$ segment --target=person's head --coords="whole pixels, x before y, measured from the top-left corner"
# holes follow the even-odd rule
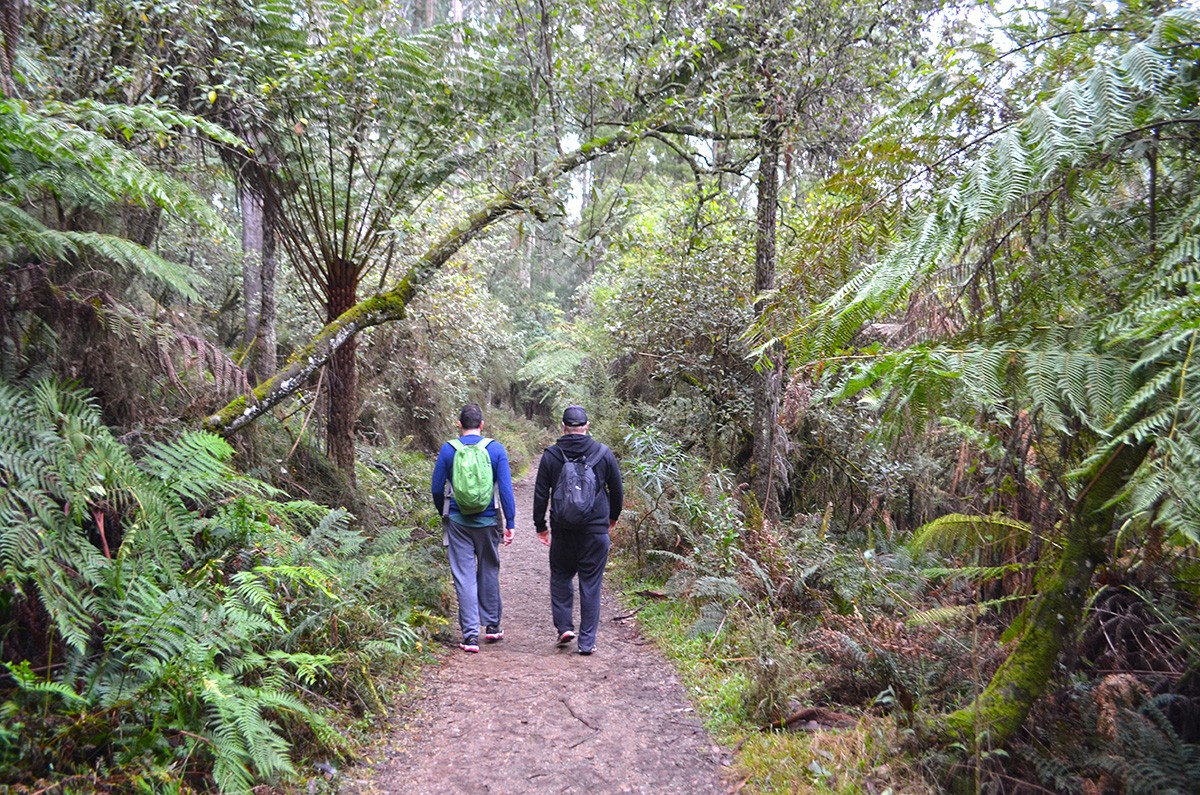
[[[565,408],[562,418],[562,424],[564,433],[571,434],[586,434],[589,426],[587,415],[583,407],[577,405],[573,405]]]
[[[483,420],[481,407],[475,403],[470,403],[463,406],[460,412],[459,421],[460,429],[464,432],[473,431],[477,431],[482,428]]]

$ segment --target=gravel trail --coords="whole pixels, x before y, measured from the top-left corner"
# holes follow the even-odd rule
[[[501,587],[505,636],[499,643],[483,645],[478,655],[456,651],[426,673],[417,701],[383,747],[383,752],[370,769],[351,770],[352,784],[342,789],[364,795],[387,793],[619,793],[719,795],[730,791],[723,774],[723,751],[714,744],[691,709],[677,675],[661,655],[638,635],[635,619],[613,620],[626,612],[607,589],[603,597],[596,653],[587,657],[556,647],[548,594],[548,550],[536,541],[531,521],[533,474],[514,486],[519,520],[513,545],[501,549]]]

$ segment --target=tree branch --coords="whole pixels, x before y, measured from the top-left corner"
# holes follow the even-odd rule
[[[519,183],[509,191],[495,196],[431,246],[393,289],[364,299],[322,328],[308,345],[295,354],[285,367],[250,393],[239,397],[205,420],[204,427],[225,436],[240,430],[300,389],[319,368],[327,362],[340,347],[362,330],[406,317],[407,306],[421,286],[427,283],[454,254],[492,224],[522,209],[532,196],[556,177],[602,156],[619,150],[643,137],[652,126],[626,128],[612,136],[592,139],[578,149],[559,158],[533,176]]]

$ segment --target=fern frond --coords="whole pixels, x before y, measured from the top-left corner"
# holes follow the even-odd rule
[[[905,623],[909,626],[922,626],[932,624],[943,624],[959,622],[970,619],[975,619],[989,610],[998,608],[1010,603],[1031,598],[1026,595],[1015,595],[963,605],[945,606],[914,612],[907,618]]]
[[[946,567],[929,567],[921,570],[922,575],[929,578],[960,578],[973,581],[983,581],[1000,579],[1010,574],[1031,568],[1035,564],[1015,563],[995,566],[968,566]]]
[[[129,200],[146,207],[159,207],[179,217],[198,221],[214,231],[223,232],[226,226],[217,213],[187,185],[145,165],[134,152],[119,146],[99,133],[86,129],[55,113],[69,107],[60,103],[50,105],[50,110],[29,108],[14,100],[0,101],[0,159],[7,163],[10,177],[5,186],[9,196],[16,199],[41,191],[62,196],[64,189],[71,192],[63,198],[84,206],[95,206]],[[157,111],[146,109],[141,118],[150,119]],[[31,167],[16,168],[14,164],[29,162]],[[127,111],[127,120],[132,121],[136,111]]]
[[[219,491],[233,480],[233,473],[228,464],[232,457],[233,450],[229,443],[220,437],[206,432],[188,432],[173,440],[157,443],[149,447],[139,462],[139,466],[150,475],[160,480],[176,493],[183,497],[194,500],[202,500]]]
[[[124,238],[92,232],[67,232],[46,232],[48,236],[61,238],[69,249],[76,252],[88,252],[127,270],[127,275],[153,279],[186,299],[200,300],[199,288],[203,281],[199,275],[165,259],[146,248]]]
[[[264,572],[257,569],[253,571],[242,571],[233,575],[232,580],[239,598],[249,606],[269,618],[278,628],[287,626],[268,580],[263,576]]]
[[[991,546],[1017,547],[1026,544],[1032,531],[1030,524],[1007,518],[998,514],[985,517],[962,514],[947,514],[924,525],[915,532],[908,546],[917,551],[934,549],[947,553],[956,552],[976,545]]]

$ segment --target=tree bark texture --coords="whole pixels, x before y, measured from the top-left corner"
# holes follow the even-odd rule
[[[354,475],[355,453],[355,428],[358,412],[357,337],[351,336],[331,355],[328,372],[328,406],[327,443],[331,460],[346,476],[353,488],[356,481]],[[359,270],[354,264],[343,260],[336,263],[331,269],[328,290],[327,321],[332,322],[356,305]]]
[[[250,355],[247,360],[252,360],[252,350],[258,341],[262,301],[262,268],[264,231],[262,198],[245,184],[238,184],[238,195],[242,218],[242,295],[244,315],[242,346]]]
[[[1036,582],[1037,596],[1016,620],[1020,633],[1014,647],[973,704],[946,716],[947,740],[982,744],[994,748],[1003,746],[1020,729],[1034,703],[1045,693],[1060,655],[1080,622],[1096,568],[1107,560],[1116,509],[1110,502],[1118,495],[1147,454],[1149,445],[1123,446],[1089,472],[1084,489],[1066,523],[1062,549],[1055,560],[1044,561]]]
[[[751,463],[751,486],[765,517],[772,521],[779,519],[778,485],[774,466],[777,425],[782,377],[782,354],[776,345],[765,353],[766,364],[755,385],[753,426],[754,434]],[[779,123],[774,119],[765,119],[760,140],[759,168],[756,186],[757,209],[755,249],[755,317],[761,316],[766,303],[765,294],[776,288],[777,246],[778,171],[780,152]]]
[[[246,353],[246,370],[251,384],[262,383],[273,374],[276,366],[276,298],[275,291],[277,259],[274,228],[270,203],[265,202],[261,193],[246,185],[238,185],[239,199],[242,209],[242,230],[244,327],[242,345]]]
[[[336,352],[362,330],[387,322],[404,319],[410,299],[455,253],[493,223],[522,209],[526,203],[544,191],[555,176],[569,172],[583,164],[629,145],[642,137],[646,128],[628,128],[610,137],[593,139],[575,151],[567,154],[505,193],[498,194],[444,235],[432,245],[394,288],[364,299],[340,314],[317,333],[311,342],[296,353],[285,366],[246,395],[238,398],[204,421],[205,428],[218,433],[231,434],[241,429],[299,390]]]
[[[251,367],[254,384],[261,383],[273,375],[277,366],[277,310],[276,279],[278,262],[275,217],[272,205],[264,202],[261,285],[261,304],[257,340],[252,352]]]
[[[15,58],[15,53],[21,26],[21,8],[20,0],[0,0],[0,33],[2,37],[0,44],[0,91],[4,98],[14,98],[16,94],[14,74]]]

